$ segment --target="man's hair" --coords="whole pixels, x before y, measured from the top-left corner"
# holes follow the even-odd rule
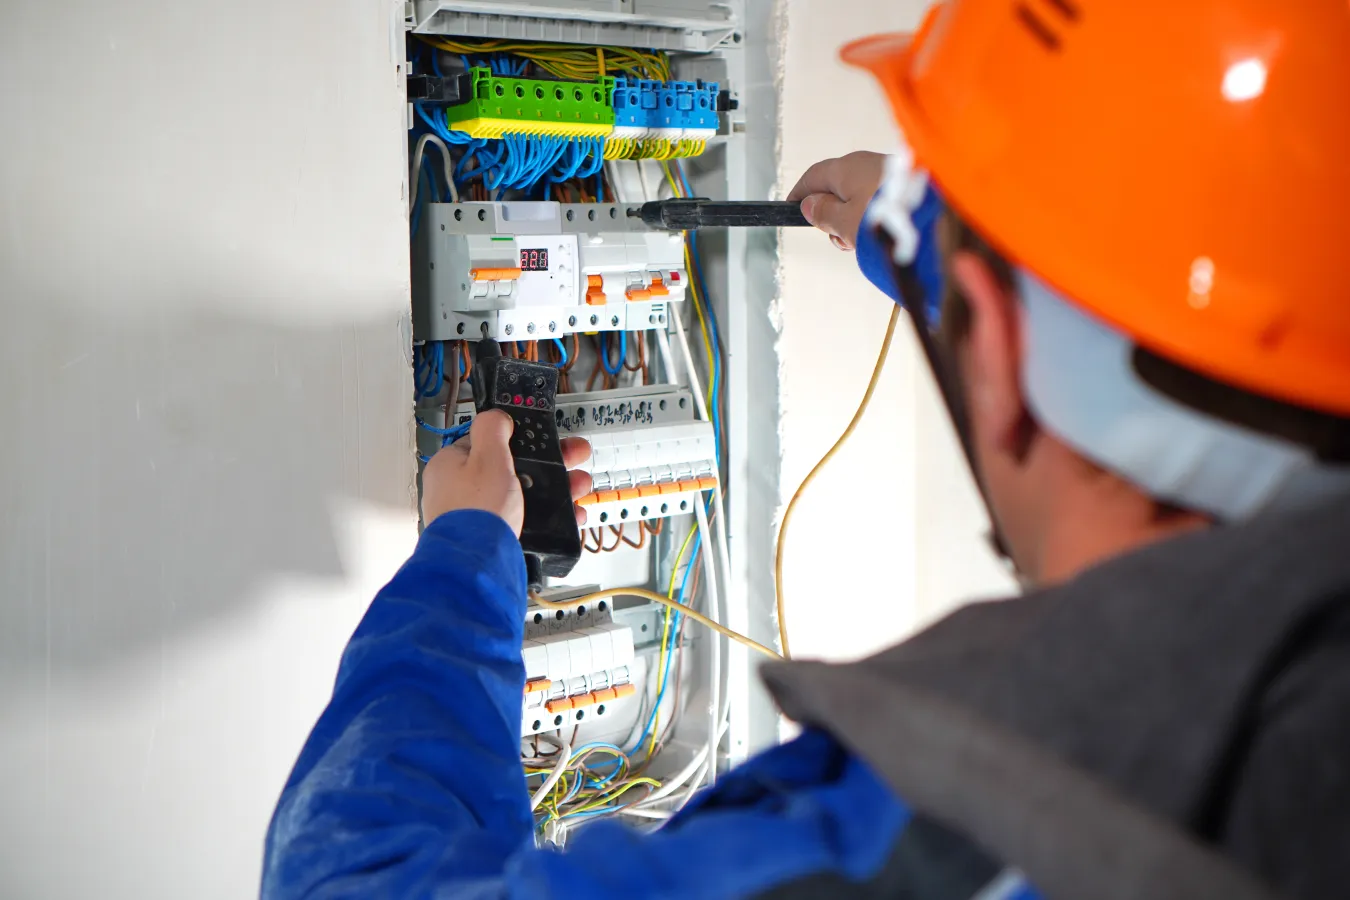
[[[1231,424],[1309,448],[1320,461],[1333,464],[1350,463],[1350,419],[1302,407],[1257,394],[1214,380],[1135,344],[1131,364],[1143,382],[1179,404]],[[968,336],[971,324],[970,305],[951,277],[949,260],[958,251],[970,252],[985,262],[1002,288],[1015,291],[1014,267],[964,220],[948,209],[938,223],[938,237],[945,273],[938,341],[951,350]]]

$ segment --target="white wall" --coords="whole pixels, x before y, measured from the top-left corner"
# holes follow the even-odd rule
[[[869,413],[851,441],[802,498],[793,518],[784,568],[793,655],[844,658],[865,654],[897,641],[967,598],[1010,592],[1012,585],[981,541],[985,520],[937,395],[905,319]],[[853,255],[839,252],[819,232],[789,230],[783,236],[781,375],[784,502],[849,421],[863,393],[874,364],[892,304],[859,274]],[[786,190],[811,163],[860,148],[887,152],[896,146],[897,134],[884,96],[870,76],[838,63],[838,48],[851,39],[880,32],[913,29],[927,5],[923,0],[786,0],[788,32],[782,99],[781,181]]]
[[[415,536],[407,351],[407,237],[402,192],[402,111],[388,3],[248,0],[208,4],[145,0],[5,3],[0,21],[0,422],[0,894],[8,898],[234,898],[256,895],[263,831],[277,792],[331,685],[338,653],[374,590],[405,557]]]

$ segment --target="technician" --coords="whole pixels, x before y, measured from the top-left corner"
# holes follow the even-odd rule
[[[518,750],[525,576],[517,535],[523,516],[502,414],[480,416],[470,441],[439,453],[425,470],[424,533],[412,558],[376,598],[345,653],[332,698],[294,767],[267,836],[264,897],[596,897],[1225,898],[1346,896],[1350,879],[1350,268],[1350,12],[1345,0],[1206,0],[1161,4],[1080,0],[954,0],[934,9],[914,36],[872,38],[845,51],[885,87],[909,148],[887,159],[864,153],[816,165],[791,194],[914,318],[1006,549],[1031,588],[1019,600],[971,605],[902,645],[856,665],[772,664],[763,677],[804,734],[728,773],[660,831],[645,836],[609,820],[577,831],[563,852],[536,849]]]

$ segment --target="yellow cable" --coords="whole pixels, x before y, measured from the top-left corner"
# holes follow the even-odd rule
[[[778,534],[775,557],[775,576],[776,602],[780,641],[784,658],[790,658],[790,654],[785,613],[785,598],[783,584],[783,562],[785,541],[793,512],[798,501],[806,489],[852,435],[865,414],[877,387],[887,359],[902,308],[897,303],[893,309],[879,354],[866,390],[854,415],[846,428],[830,449],[811,470],[795,491],[784,513]]]
[[[583,597],[561,602],[548,601],[536,594],[531,594],[531,600],[542,608],[554,610],[573,610],[578,604],[593,602],[620,596],[632,596],[667,606],[680,612],[716,632],[749,648],[775,659],[782,658],[776,651],[718,623],[689,606],[670,599],[658,593],[643,588],[625,587],[599,591]]]

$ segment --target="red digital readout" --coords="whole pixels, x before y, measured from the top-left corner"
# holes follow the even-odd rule
[[[548,254],[548,249],[521,249],[520,254],[520,267],[522,271],[528,272],[547,271],[549,267]]]

